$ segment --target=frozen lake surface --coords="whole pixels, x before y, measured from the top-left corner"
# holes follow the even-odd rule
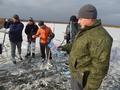
[[[6,37],[5,44],[3,49],[3,53],[4,54],[0,55],[0,83],[1,87],[0,87],[1,89],[3,85],[8,90],[71,90],[70,83],[70,74],[68,70],[68,68],[65,64],[65,63],[67,60],[68,56],[66,56],[65,52],[59,52],[59,55],[54,57],[52,63],[54,65],[49,68],[51,69],[43,68],[42,69],[43,64],[41,64],[40,54],[39,43],[39,38],[37,39],[36,44],[36,59],[29,59],[22,61],[19,60],[18,57],[16,57],[17,61],[17,65],[13,65],[13,64],[10,59],[10,45],[8,37],[8,34]],[[101,90],[120,90],[120,28],[117,28],[105,27],[109,33],[110,33],[114,40],[111,52],[110,66],[108,74],[105,78],[100,89]],[[53,41],[56,47],[60,45],[64,38],[64,35],[66,27],[67,24],[63,24],[45,23],[52,29],[55,34],[55,37]],[[27,42],[26,36],[23,30],[23,36],[22,53],[23,59],[25,55],[26,54]],[[0,33],[0,40],[1,44],[4,36],[4,33]],[[26,22],[24,22],[24,25],[26,25]]]

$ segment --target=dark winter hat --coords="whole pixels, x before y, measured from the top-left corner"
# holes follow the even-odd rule
[[[34,22],[33,18],[31,17],[29,17],[28,21]]]
[[[17,20],[19,20],[19,16],[16,14],[12,16],[14,17],[13,18]]]
[[[90,4],[86,4],[88,5],[85,5],[81,8],[80,8],[78,16],[78,18],[82,18],[91,19],[96,19],[97,17],[97,12],[96,8],[92,5]]]
[[[39,21],[38,24],[40,26],[44,25],[44,21]]]
[[[75,22],[79,21],[78,20],[76,16],[74,15],[73,14],[70,18],[70,21]]]

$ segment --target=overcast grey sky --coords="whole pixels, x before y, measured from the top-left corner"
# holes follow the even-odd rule
[[[104,24],[107,24],[120,25],[120,0],[0,0],[0,17],[10,18],[13,14],[17,14],[22,18],[26,19],[31,16],[35,19],[40,20],[40,19],[44,20],[61,21],[68,21],[70,16],[74,14],[75,15],[77,15],[78,11],[80,8],[82,6],[86,4],[92,4],[97,7],[98,13],[98,18],[101,18]]]

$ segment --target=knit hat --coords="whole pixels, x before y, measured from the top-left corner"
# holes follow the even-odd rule
[[[44,21],[39,21],[38,24],[40,26],[44,25]]]
[[[74,15],[73,14],[70,18],[70,21],[75,22],[79,21],[78,20],[76,16]]]
[[[96,8],[92,5],[90,4],[86,4],[88,5],[85,5],[81,8],[80,8],[78,16],[78,18],[82,18],[91,19],[96,19],[97,17],[97,12]]]
[[[17,20],[19,20],[19,16],[16,14],[12,16],[14,17],[13,18]]]
[[[28,21],[34,22],[33,18],[31,17],[29,17]]]

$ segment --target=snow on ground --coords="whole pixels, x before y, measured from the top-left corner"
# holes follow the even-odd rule
[[[16,58],[18,63],[16,64],[18,65],[13,65],[10,59],[10,45],[8,37],[8,35],[6,35],[5,45],[4,46],[2,55],[0,55],[0,90],[1,90],[2,86],[3,86],[9,90],[71,90],[70,83],[70,74],[66,65],[65,64],[67,57],[65,53],[66,52],[57,52],[57,56],[54,52],[52,64],[52,68],[51,66],[49,71],[49,69],[41,67],[46,65],[48,64],[41,64],[40,52],[39,45],[39,38],[37,39],[36,44],[36,59],[34,59],[34,60],[30,58],[26,60],[22,61],[21,62],[17,56]],[[101,90],[120,90],[120,59],[120,35],[120,28],[117,28],[105,27],[109,33],[110,33],[114,40],[111,52],[110,66],[108,74],[105,78],[100,89]],[[53,41],[55,45],[55,46],[59,46],[62,42],[63,40],[66,27],[67,24],[63,24],[45,23],[52,29],[55,34],[55,37]],[[25,34],[23,30],[23,39],[22,52],[22,56],[24,57],[26,53],[27,42]],[[0,42],[1,44],[4,36],[4,33],[0,33]],[[24,22],[24,25],[26,25],[26,22]]]
[[[114,41],[113,42],[111,53],[110,66],[108,74],[105,78],[102,84],[101,90],[120,90],[120,28],[115,28],[105,27],[109,33],[110,33],[113,38]]]

